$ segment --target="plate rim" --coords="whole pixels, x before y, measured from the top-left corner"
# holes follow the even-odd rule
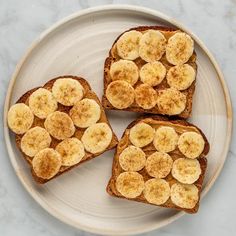
[[[203,198],[211,188],[220,174],[226,160],[232,137],[233,115],[231,98],[230,97],[230,93],[222,72],[216,60],[213,55],[201,40],[193,33],[179,22],[163,13],[146,7],[122,4],[117,4],[113,5],[103,5],[80,10],[58,21],[41,33],[31,44],[20,59],[17,64],[9,82],[5,99],[4,106],[3,125],[5,142],[10,160],[16,174],[21,183],[33,199],[46,211],[59,220],[78,229],[87,231],[88,232],[109,235],[131,235],[143,233],[157,229],[169,224],[178,219],[186,213],[180,212],[165,220],[157,222],[155,225],[146,227],[131,229],[127,231],[123,231],[118,233],[115,231],[103,229],[98,229],[91,226],[89,227],[72,220],[66,217],[55,209],[50,206],[38,196],[34,190],[27,184],[27,180],[23,176],[14,158],[14,155],[11,149],[11,146],[9,134],[9,130],[7,124],[7,114],[9,107],[10,100],[15,81],[20,70],[27,58],[42,40],[55,30],[72,20],[92,13],[113,10],[127,10],[134,11],[160,18],[172,24],[186,32],[193,38],[207,55],[214,67],[216,71],[223,90],[226,105],[227,123],[227,135],[225,148],[224,148],[222,160],[217,169],[202,193]]]

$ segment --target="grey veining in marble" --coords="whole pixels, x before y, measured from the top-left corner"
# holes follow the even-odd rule
[[[13,72],[17,62],[31,42],[44,30],[57,21],[68,15],[81,9],[103,4],[130,4],[146,6],[163,12],[177,19],[198,35],[212,52],[221,66],[230,89],[234,110],[236,101],[236,0],[145,0],[75,0],[0,0],[0,111],[2,115],[5,95],[10,77]],[[93,235],[75,229],[55,219],[42,209],[27,193],[19,182],[9,161],[4,142],[1,121],[0,128],[1,169],[0,174],[0,235],[9,236],[16,235],[25,236],[29,235],[60,236]],[[144,234],[148,236],[160,235],[171,236],[198,235],[235,235],[236,229],[236,199],[235,177],[236,161],[236,142],[235,137],[232,142],[230,151],[222,173],[214,186],[202,203],[200,212],[194,216],[187,215],[170,225],[159,230]]]

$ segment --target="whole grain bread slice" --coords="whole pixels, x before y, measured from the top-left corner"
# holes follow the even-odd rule
[[[110,127],[112,131],[112,138],[111,142],[105,151],[98,153],[94,154],[86,152],[86,153],[82,160],[78,163],[70,167],[62,166],[59,171],[55,176],[50,179],[44,179],[37,176],[33,170],[31,162],[32,162],[32,158],[26,155],[21,149],[21,139],[24,135],[15,135],[16,144],[25,159],[29,165],[31,169],[32,175],[34,179],[37,183],[43,184],[63,174],[87,161],[88,161],[98,156],[104,152],[113,148],[117,145],[118,141],[117,137],[113,131],[107,118],[104,110],[96,94],[92,90],[88,82],[84,79],[80,77],[69,75],[63,75],[65,76],[60,76],[53,79],[49,81],[42,87],[51,91],[54,83],[57,79],[64,78],[71,78],[76,80],[80,82],[84,89],[84,98],[89,98],[95,100],[99,105],[101,109],[101,116],[98,122],[103,122],[107,123]],[[28,91],[23,95],[22,95],[16,103],[24,103],[28,105],[29,96],[36,90],[41,87],[37,87],[32,89]],[[44,128],[44,120],[46,119],[41,119],[35,116],[33,124],[31,128],[36,127],[34,126],[39,126]],[[58,103],[58,111],[64,112],[68,114],[72,106],[65,106]],[[81,139],[83,132],[86,130],[81,128],[76,127],[76,130],[73,136],[79,139]],[[52,140],[50,147],[54,149],[60,141],[56,139],[51,136]]]
[[[109,52],[109,56],[105,59],[104,68],[104,91],[102,99],[102,103],[104,108],[110,110],[119,110],[112,105],[107,98],[105,94],[107,88],[110,82],[112,81],[110,75],[109,71],[112,63],[121,59],[117,53],[116,47],[116,43],[121,36],[126,32],[133,30],[142,32],[146,31],[150,29],[157,30],[161,31],[165,36],[167,40],[175,33],[180,31],[180,30],[172,28],[160,26],[138,26],[140,27],[135,27],[128,30],[124,32],[120,35],[117,38],[114,42]],[[176,116],[178,117],[186,119],[191,116],[192,108],[192,104],[195,87],[196,79],[187,90],[180,91],[186,95],[186,101],[187,99],[185,110]],[[121,110],[142,113],[148,113],[158,115],[166,115],[159,110],[157,106],[150,109],[144,109],[137,105],[135,101],[127,108]],[[197,67],[196,60],[197,56],[195,50],[193,54],[187,63],[193,67],[197,73]],[[157,91],[166,88],[169,88],[166,78],[158,85],[153,88]],[[169,68],[173,66],[166,59],[164,55],[160,60],[168,71]],[[136,63],[139,68],[146,63],[140,57],[133,61]],[[140,79],[134,86],[134,88],[141,84]]]
[[[126,198],[120,194],[116,188],[116,179],[120,173],[124,172],[121,167],[118,159],[120,154],[127,146],[131,144],[129,140],[129,130],[135,125],[140,122],[144,122],[150,124],[157,122],[163,122],[167,125],[169,124],[173,124],[181,126],[186,127],[186,130],[193,128],[199,132],[202,136],[205,142],[204,150],[198,160],[200,164],[201,170],[201,174],[198,180],[193,184],[198,188],[199,192],[199,199],[197,203],[194,208],[190,209],[181,208],[173,203],[169,198],[166,203],[160,205],[160,207],[173,208],[177,210],[182,210],[188,213],[195,213],[198,211],[201,192],[202,190],[204,178],[207,166],[207,162],[206,155],[208,154],[210,147],[208,140],[204,134],[199,128],[192,124],[184,120],[169,120],[168,118],[160,116],[149,116],[147,117],[143,117],[136,120],[129,124],[124,133],[117,146],[116,152],[114,156],[112,168],[112,175],[109,181],[106,189],[109,194],[114,197],[123,198],[128,200],[140,202],[155,205],[150,203],[145,199],[143,194],[133,199]],[[143,148],[143,150],[147,156],[151,154],[156,151],[153,145],[154,144],[150,144]],[[148,174],[144,168],[139,172],[143,177],[145,181],[152,178]],[[177,182],[170,173],[165,179],[171,186],[173,184]],[[178,151],[172,157],[172,152],[169,153],[173,160],[184,156]]]

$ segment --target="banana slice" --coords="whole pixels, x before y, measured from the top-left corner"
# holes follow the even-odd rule
[[[58,111],[56,111],[48,115],[44,123],[45,129],[55,138],[59,140],[63,140],[63,139],[71,137],[74,133],[75,132],[75,128],[73,122],[70,117],[66,113]]]
[[[195,207],[199,199],[199,193],[198,188],[194,185],[193,184],[189,185],[185,184],[176,183],[171,186],[171,201],[176,205],[182,208],[189,209],[191,209]]]
[[[133,85],[138,81],[139,75],[139,71],[137,66],[133,61],[123,60],[119,60],[119,61],[112,63],[111,67],[110,68],[110,74],[113,81],[118,80],[123,80]]]
[[[157,61],[153,61],[155,62],[150,62],[143,65],[140,70],[140,79],[142,82],[151,86],[156,86],[162,82],[166,75],[166,69],[164,65],[161,62]]]
[[[11,106],[8,112],[7,118],[9,127],[14,133],[18,134],[22,134],[26,132],[32,125],[34,120],[34,116],[32,112],[28,106],[23,103],[18,103],[16,104]]]
[[[184,90],[190,87],[193,82],[195,79],[196,74],[195,71],[192,66],[191,66],[187,64],[182,64],[184,65],[178,65],[170,68],[167,74],[167,81],[170,87],[176,88],[176,89],[180,90]]]
[[[58,102],[66,106],[72,106],[83,98],[84,92],[83,86],[79,83],[79,81],[69,78],[64,78],[60,79],[57,79],[54,83],[52,89],[52,93]]]
[[[166,126],[162,126],[156,130],[154,138],[153,143],[156,149],[161,152],[165,152],[167,153],[172,151],[176,148],[178,141],[178,134],[176,133],[174,128]]]
[[[33,159],[32,162],[32,166],[35,173],[38,177],[45,179],[49,179],[56,175],[59,172],[62,162],[60,154],[58,152],[51,148],[45,148],[37,153]]]
[[[158,91],[157,96],[158,94],[157,101],[157,105],[161,113],[168,115],[175,115],[179,114],[184,111],[184,110],[186,106],[186,101],[187,103],[186,95],[182,93],[176,89],[172,88],[167,88],[169,89],[166,89]]]
[[[119,163],[123,170],[128,171],[140,171],[145,165],[146,160],[145,153],[139,148],[131,145],[129,146],[123,150],[119,157]]]
[[[191,184],[198,180],[201,173],[201,168],[199,163],[198,160],[194,159],[178,158],[178,159],[174,161],[173,166],[172,172],[172,176],[180,182],[186,184]]]
[[[145,187],[143,193],[146,200],[150,203],[157,205],[161,205],[163,204],[169,199],[170,195],[170,187],[167,181],[162,179],[149,179],[149,180],[145,182]]]
[[[173,161],[171,157],[171,156],[166,153],[160,152],[154,152],[154,153],[150,155],[147,159],[145,168],[149,175],[156,178],[165,178],[170,172],[172,167]]]
[[[95,100],[86,98],[76,103],[70,111],[69,114],[71,118],[76,126],[82,128],[86,128],[94,124],[100,119],[101,113],[101,109],[97,102]]]
[[[87,151],[94,154],[97,153],[103,152],[108,147],[111,142],[112,138],[112,132],[110,127],[105,123],[96,123],[87,128],[84,133],[81,139],[82,142],[84,146]]]
[[[50,91],[46,89],[42,88],[39,88],[30,95],[29,100],[29,106],[35,116],[39,117],[41,119],[45,119],[48,115],[57,110],[57,102]]]
[[[147,145],[153,141],[155,130],[149,125],[145,123],[138,123],[130,129],[129,140],[130,138],[131,143],[137,147],[143,147]]]
[[[141,36],[142,38],[142,33],[138,31],[134,30],[130,30],[132,31],[125,32],[118,40],[116,46],[117,44],[117,51],[119,56],[124,59],[130,60],[134,60],[139,57],[139,43]]]
[[[194,43],[190,36],[185,33],[181,32],[177,33],[176,33],[171,37],[169,39],[166,48],[166,58],[168,61],[170,63],[174,65],[180,65],[186,63],[192,55],[194,50]]]
[[[21,140],[21,150],[28,156],[32,157],[34,156],[41,150],[49,147],[51,143],[51,138],[49,134],[44,128],[36,126],[37,127],[32,128],[25,133]]]
[[[158,60],[160,60],[162,56],[165,52],[166,44],[166,40],[164,36],[160,31],[156,30],[148,30],[147,32],[143,34],[140,40],[139,45],[139,54],[142,59],[147,62],[152,62]]]
[[[205,142],[202,136],[202,135],[199,134],[195,132],[184,132],[179,138],[178,143],[178,147],[181,153],[182,153],[187,157],[193,159],[199,157],[200,155],[203,151],[205,146]]]
[[[72,137],[74,138],[68,138],[64,140],[57,145],[55,149],[61,156],[62,160],[62,165],[65,166],[71,166],[76,164],[80,162],[84,156],[85,154],[84,147],[82,143],[79,139]]]
[[[135,198],[139,196],[142,192],[144,188],[144,183],[143,176],[140,174],[136,172],[123,172],[117,177],[116,182],[116,187],[119,193],[125,197],[128,198]]]
[[[138,106],[142,107],[144,109],[150,109],[154,107],[156,105],[157,95],[156,91],[150,86],[146,84],[141,84],[135,88],[135,100]]]
[[[119,80],[118,81],[114,81],[109,84],[106,90],[106,96],[109,101],[115,108],[120,109],[128,108],[134,101],[134,89],[128,82]]]

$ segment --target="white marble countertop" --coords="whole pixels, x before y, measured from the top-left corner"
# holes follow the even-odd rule
[[[57,21],[68,15],[81,9],[103,4],[117,4],[126,3],[137,5],[141,5],[155,9],[174,17],[185,25],[201,38],[206,45],[213,53],[221,66],[230,89],[233,105],[234,107],[236,103],[236,64],[235,60],[236,44],[236,0],[173,0],[169,1],[157,0],[101,0],[97,1],[93,0],[72,0],[68,1],[62,0],[0,0],[0,111],[3,115],[3,107],[5,95],[10,77],[13,72],[17,62],[31,42],[44,30]],[[1,160],[0,183],[0,235],[8,236],[15,235],[33,235],[55,236],[93,235],[75,229],[61,222],[54,218],[42,209],[28,194],[20,183],[10,163],[5,146],[1,121],[0,126],[0,140]],[[145,234],[150,236],[159,235],[172,235],[179,236],[190,235],[194,236],[205,235],[234,235],[236,231],[236,202],[234,194],[236,194],[235,181],[236,157],[236,141],[235,138],[232,142],[230,151],[222,173],[213,187],[202,202],[200,212],[196,215],[186,215],[177,221],[161,229]]]

